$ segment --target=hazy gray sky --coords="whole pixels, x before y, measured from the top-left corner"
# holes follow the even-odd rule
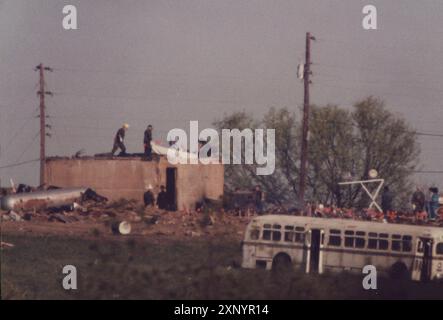
[[[38,147],[37,90],[38,74],[32,69],[41,62],[54,68],[54,73],[47,73],[46,86],[56,94],[46,102],[53,136],[48,141],[48,155],[70,155],[83,148],[89,154],[110,151],[115,130],[125,121],[131,125],[126,140],[129,152],[141,152],[143,131],[148,123],[154,124],[155,139],[164,139],[169,129],[177,127],[187,129],[190,120],[199,120],[202,127],[208,127],[214,119],[236,110],[245,110],[259,116],[270,107],[287,107],[298,110],[303,101],[302,84],[296,77],[296,65],[303,61],[305,32],[310,31],[318,40],[312,46],[313,72],[312,103],[347,106],[371,94],[385,99],[388,109],[406,118],[420,132],[443,133],[443,40],[443,2],[439,0],[416,1],[396,0],[385,1],[277,0],[236,0],[112,1],[0,0],[0,127],[0,166],[38,158]],[[426,170],[443,170],[443,137],[419,137],[422,150],[422,168]],[[0,170],[1,185],[7,185],[11,176],[16,182],[37,183],[38,163]],[[77,6],[79,30],[66,31],[62,27],[62,9],[67,3]],[[376,5],[378,12],[378,30],[365,31],[362,27],[362,7],[368,4]],[[416,177],[421,182],[443,185],[443,174],[421,174]]]

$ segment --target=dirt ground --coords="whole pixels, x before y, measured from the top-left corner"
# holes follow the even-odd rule
[[[191,213],[162,211],[152,208],[146,209],[135,203],[124,201],[110,204],[84,204],[75,211],[57,212],[21,212],[12,218],[4,212],[0,213],[2,219],[1,228],[1,299],[8,299],[266,299],[425,299],[443,299],[443,283],[423,283],[401,282],[380,278],[378,291],[362,290],[362,277],[344,273],[340,274],[309,275],[296,271],[284,275],[264,270],[240,269],[241,255],[241,244],[246,226],[252,217],[241,217],[220,211],[195,212]],[[65,265],[77,266],[79,279],[78,290],[68,292],[62,288],[62,270]],[[113,234],[111,227],[114,222],[124,220],[130,222],[132,229],[129,235]]]
[[[142,221],[132,221],[128,219],[131,224],[131,234],[119,237],[124,238],[128,238],[166,236],[171,239],[181,239],[207,237],[229,237],[240,241],[243,237],[244,231],[249,219],[243,217],[241,221],[229,221],[232,219],[224,219],[220,222],[216,222],[212,225],[203,227],[199,224],[203,218],[191,215],[178,215],[172,219],[163,220],[153,224]],[[66,235],[79,237],[87,239],[96,236],[97,233],[103,237],[117,239],[118,237],[112,233],[110,220],[102,221],[78,221],[67,223],[43,221],[35,221],[31,222],[23,221],[18,222],[6,221],[1,223],[1,230],[3,234],[16,234],[53,235]],[[165,217],[168,213],[160,217]]]

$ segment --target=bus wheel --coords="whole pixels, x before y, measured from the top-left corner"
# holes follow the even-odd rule
[[[405,279],[407,276],[408,270],[406,265],[402,262],[395,262],[391,267],[389,273],[390,277],[394,279]]]
[[[287,272],[291,270],[292,268],[291,258],[287,254],[283,253],[278,253],[274,258],[272,264],[272,270],[278,272],[278,273],[283,272]]]

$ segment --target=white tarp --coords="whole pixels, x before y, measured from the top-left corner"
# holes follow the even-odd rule
[[[176,148],[171,148],[158,145],[153,142],[151,142],[151,146],[154,153],[161,155],[167,156],[168,150],[174,150],[176,157],[176,159],[180,161],[187,162],[191,159],[198,159],[198,156],[195,154],[186,152]]]
[[[178,163],[192,163],[191,160],[197,160],[197,162],[199,158],[198,155],[199,154],[191,153],[184,151],[178,147],[174,146],[175,147],[166,147],[156,144],[153,142],[151,142],[151,145],[153,152],[159,155],[163,155],[167,157],[168,151],[169,149],[170,151],[175,152],[175,156]],[[204,159],[209,160],[209,163],[218,163],[218,158],[216,157],[210,157]]]

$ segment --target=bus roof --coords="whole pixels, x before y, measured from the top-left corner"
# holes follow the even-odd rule
[[[312,228],[345,229],[358,229],[363,231],[391,233],[398,234],[408,234],[417,236],[428,237],[430,236],[443,238],[443,227],[426,226],[386,223],[336,218],[319,218],[299,216],[283,215],[265,215],[263,216],[258,216],[251,220],[251,224],[260,223],[268,223],[272,224],[276,223],[284,225],[298,224],[301,225],[308,225]]]

